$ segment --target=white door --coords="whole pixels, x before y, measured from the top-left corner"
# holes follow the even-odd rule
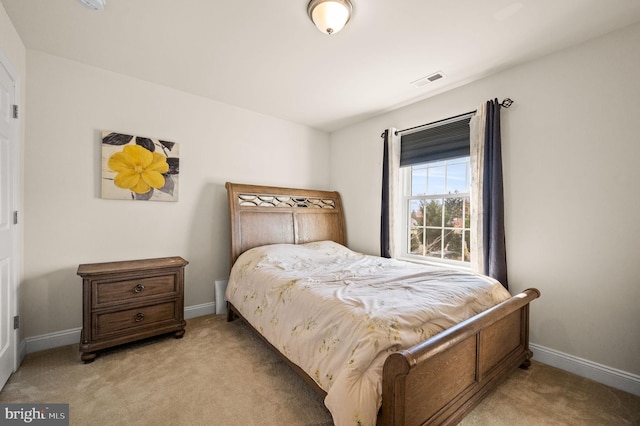
[[[7,69],[2,56],[0,56],[0,388],[2,388],[16,367],[16,334],[14,326],[16,283],[18,275],[18,228],[17,223],[18,153],[18,121],[14,116],[14,108],[16,93],[16,83]]]

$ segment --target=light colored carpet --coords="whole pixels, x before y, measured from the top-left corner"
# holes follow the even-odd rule
[[[331,417],[320,398],[274,353],[245,325],[238,321],[227,323],[224,316],[213,315],[188,320],[186,336],[179,340],[169,336],[154,338],[101,352],[92,364],[82,364],[76,345],[29,354],[20,368],[11,378],[0,394],[0,402],[41,403],[70,403],[70,425],[302,425],[332,425]],[[596,383],[539,363],[534,362],[528,371],[518,370],[485,399],[460,424],[465,426],[488,425],[640,425],[640,398]]]

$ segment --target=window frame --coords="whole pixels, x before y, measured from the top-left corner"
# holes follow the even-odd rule
[[[470,156],[464,156],[443,160],[439,160],[400,167],[400,186],[402,193],[402,204],[401,211],[402,217],[401,230],[402,234],[400,239],[401,247],[399,259],[419,263],[441,266],[451,267],[467,271],[471,270],[471,259],[469,261],[441,258],[419,255],[409,253],[410,240],[410,224],[411,200],[431,199],[459,198],[461,196],[469,199],[468,208],[470,216],[471,204],[472,204],[471,195],[471,184],[470,169],[467,167],[467,181],[469,185],[469,192],[465,193],[431,194],[424,196],[420,196],[412,195],[412,171],[414,166],[420,166],[431,163],[436,163],[455,162],[461,159],[466,159],[467,163],[470,164]],[[473,231],[471,222],[468,228],[461,228],[463,235],[468,231],[470,236]],[[469,256],[471,257],[473,248],[468,240],[469,248]],[[443,226],[440,230],[448,228]]]

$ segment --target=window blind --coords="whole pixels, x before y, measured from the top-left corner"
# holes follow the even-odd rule
[[[429,162],[469,156],[470,154],[470,131],[469,124],[472,114],[458,118],[441,121],[422,129],[406,134],[401,134],[401,145],[400,166],[402,167]]]

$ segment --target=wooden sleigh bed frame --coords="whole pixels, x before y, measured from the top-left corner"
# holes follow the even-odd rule
[[[427,425],[456,424],[492,389],[518,367],[529,368],[532,353],[529,349],[529,303],[541,295],[537,289],[528,289],[506,301],[444,331],[417,345],[390,355],[384,365],[382,377],[382,402],[377,421],[377,425]],[[336,192],[227,183],[231,231],[231,266],[242,252],[254,247],[279,243],[300,244],[316,241],[331,240],[346,246],[345,220],[340,195]],[[311,377],[281,354],[284,359],[308,384],[322,396],[327,395]],[[228,302],[228,321],[237,317],[245,319],[232,304]],[[278,353],[277,349],[264,339]]]

